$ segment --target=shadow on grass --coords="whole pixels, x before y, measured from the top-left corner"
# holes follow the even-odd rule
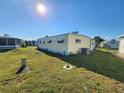
[[[0,49],[0,52],[7,52],[15,49]]]
[[[18,74],[22,73],[25,67],[26,66],[22,66],[17,70],[16,74]]]
[[[109,78],[117,80],[123,83],[124,83],[124,60],[121,59],[111,54],[106,52],[98,51],[95,52],[90,55],[85,56],[85,55],[78,54],[78,55],[65,56],[58,54],[57,54],[43,50],[37,50],[40,51],[50,56],[56,57],[66,62],[76,66],[79,68],[82,67],[86,68],[86,69],[102,75],[109,77]]]

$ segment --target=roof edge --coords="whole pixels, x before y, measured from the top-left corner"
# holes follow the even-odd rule
[[[124,34],[123,34],[118,37],[120,38],[124,38]]]
[[[91,37],[81,34],[68,33],[64,33],[66,34],[53,35],[54,36],[48,36],[48,38],[51,37],[49,38],[54,37],[67,35],[72,35],[70,34],[75,35],[77,35],[84,36],[84,37],[92,39]],[[47,37],[41,37],[43,38],[39,38],[39,39],[43,39]]]

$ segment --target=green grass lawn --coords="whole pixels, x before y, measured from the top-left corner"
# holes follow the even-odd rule
[[[118,49],[114,49],[106,48],[97,48],[97,50],[99,50],[103,52],[113,53],[117,53],[118,51]]]
[[[121,59],[112,55],[111,53],[102,51],[97,51],[87,56],[79,55],[75,55],[67,57],[62,56],[48,52],[42,51],[43,52],[38,51],[33,47],[29,47],[27,48],[17,49],[6,52],[1,52],[0,55],[0,93],[124,93],[124,60]],[[30,72],[22,73],[17,75],[15,74],[20,65],[20,59],[23,57],[27,57],[28,66],[29,66],[31,70]],[[75,67],[71,70],[67,70],[62,67],[67,64],[71,64]]]

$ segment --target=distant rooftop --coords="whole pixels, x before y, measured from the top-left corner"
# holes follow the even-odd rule
[[[7,36],[0,36],[0,38],[10,38],[15,39],[19,39],[19,38]]]

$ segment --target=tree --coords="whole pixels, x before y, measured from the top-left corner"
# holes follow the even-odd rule
[[[97,46],[102,42],[105,40],[99,36],[96,36],[92,39],[94,39],[96,43],[96,47]]]

